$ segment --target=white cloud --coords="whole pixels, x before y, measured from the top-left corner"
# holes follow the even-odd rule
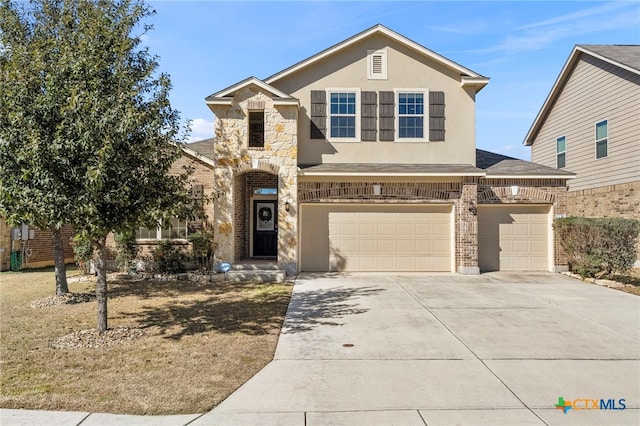
[[[578,39],[585,35],[619,28],[634,27],[638,24],[637,18],[638,10],[637,4],[621,2],[588,8],[542,21],[530,23],[522,26],[515,31],[510,32],[518,35],[510,35],[494,46],[476,51],[485,53],[492,52],[512,53],[533,51],[543,49],[558,40],[567,39]]]
[[[187,139],[189,143],[197,141],[214,137],[214,122],[206,120],[202,118],[197,118],[191,121],[191,133]]]
[[[625,3],[610,3],[606,4],[581,10],[564,15],[559,16],[546,20],[525,25],[520,28],[521,30],[548,26],[570,22],[574,22],[582,20],[584,18],[595,16],[599,19],[603,18],[601,14],[614,10],[626,7]]]

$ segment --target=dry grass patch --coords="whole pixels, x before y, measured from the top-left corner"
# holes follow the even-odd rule
[[[158,415],[207,412],[272,360],[279,332],[291,293],[291,284],[200,283],[177,281],[154,281],[114,280],[109,282],[110,292],[108,311],[110,329],[142,330],[142,337],[123,339],[117,344],[95,348],[54,349],[51,343],[79,331],[96,328],[96,301],[41,308],[31,307],[31,302],[53,295],[55,288],[53,271],[5,272],[0,274],[0,407]],[[69,282],[70,290],[75,293],[89,293],[94,291],[95,282]]]

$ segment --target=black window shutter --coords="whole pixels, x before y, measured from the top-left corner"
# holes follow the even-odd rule
[[[377,130],[377,93],[375,92],[365,91],[361,93],[361,141],[377,141],[377,136],[376,132]]]
[[[379,94],[379,117],[380,121],[379,125],[380,129],[380,141],[394,141],[395,131],[394,125],[395,123],[395,93],[391,91],[381,91]]]
[[[310,127],[310,139],[325,139],[326,129],[326,91],[311,91],[311,107],[310,116],[311,120]]]
[[[445,97],[444,92],[438,91],[431,91],[429,94],[429,141],[445,141]]]

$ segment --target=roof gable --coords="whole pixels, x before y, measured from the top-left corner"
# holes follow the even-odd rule
[[[252,76],[217,92],[205,98],[206,103],[211,105],[230,104],[234,93],[242,89],[251,85],[254,85],[271,94],[274,95],[274,103],[279,104],[298,104],[298,100],[274,87],[257,78]]]
[[[489,79],[440,55],[413,41],[379,24],[370,28],[320,52],[277,73],[265,79],[266,84],[271,84],[302,69],[306,68],[336,53],[345,49],[362,40],[377,34],[383,35],[442,65],[457,72],[461,75],[462,85],[468,85],[477,87],[477,91],[481,90],[489,81]]]
[[[562,69],[544,103],[537,115],[523,142],[524,145],[531,146],[533,143],[552,108],[556,100],[560,95],[565,84],[569,79],[582,55],[589,55],[609,63],[615,66],[633,73],[640,75],[640,45],[576,45]]]

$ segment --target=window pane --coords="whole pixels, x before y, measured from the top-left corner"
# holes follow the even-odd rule
[[[607,141],[606,139],[602,141],[598,141],[596,144],[596,158],[603,158],[608,156],[608,150]]]
[[[596,140],[607,138],[607,129],[608,125],[607,120],[602,121],[596,124]]]
[[[330,132],[330,137],[343,138],[354,138],[356,133],[355,125],[356,105],[356,94],[347,92],[337,92],[331,94],[331,109]]]
[[[398,136],[401,138],[423,138],[424,134],[423,128],[424,116],[424,94],[420,93],[398,93],[398,109],[399,121]]]
[[[565,166],[565,153],[561,153],[557,155],[557,168],[564,168]]]
[[[144,227],[140,227],[138,230],[136,238],[141,239],[157,239],[157,229],[149,229]]]
[[[161,234],[161,239],[182,239],[186,238],[187,232],[186,221],[175,218],[170,220],[170,225],[167,227],[162,229]]]
[[[560,153],[566,151],[565,137],[561,137],[557,139],[557,153]]]
[[[399,137],[404,138],[423,138],[423,117],[399,117]]]

